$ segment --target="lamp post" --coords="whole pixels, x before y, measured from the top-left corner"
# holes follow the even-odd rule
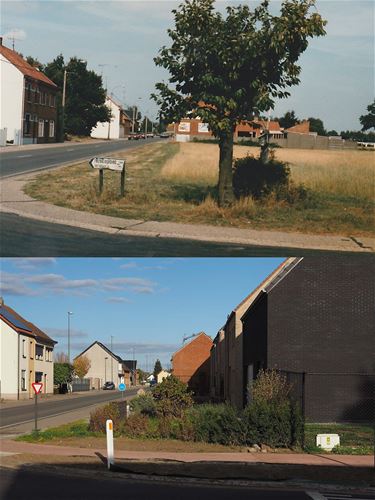
[[[113,382],[114,377],[113,376],[113,356],[111,356],[111,381]],[[113,337],[111,334],[111,351],[113,354]]]
[[[135,129],[135,121],[137,117],[138,111],[138,106],[134,105],[133,106],[133,116],[132,129],[132,133],[134,133]],[[140,97],[138,97],[138,100],[142,100],[142,98]]]
[[[73,312],[68,311],[67,313],[68,317],[68,362],[70,365],[70,316],[73,315]]]

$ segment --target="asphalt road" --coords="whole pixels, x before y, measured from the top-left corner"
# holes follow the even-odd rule
[[[82,396],[75,397],[68,394],[64,399],[50,400],[40,400],[38,407],[38,418],[44,418],[53,416],[100,403],[104,403],[116,399],[121,399],[122,395],[120,391],[103,391],[96,395]],[[14,426],[21,423],[35,420],[34,419],[35,412],[34,401],[17,406],[0,408],[0,429],[9,426]],[[130,389],[126,391],[126,396],[136,395],[137,389]]]
[[[0,156],[0,178],[58,166],[64,163],[71,162],[71,163],[110,153],[131,148],[143,146],[149,143],[159,141],[160,137],[146,140],[130,141],[123,139],[106,142],[75,144],[66,144],[54,147],[37,148],[34,150],[29,148],[24,150],[2,152]]]
[[[67,473],[63,474],[40,470],[34,470],[32,465],[27,465],[18,470],[1,469],[0,498],[4,500],[26,499],[31,500],[60,500],[64,499],[75,500],[115,499],[138,500],[169,500],[174,499],[183,500],[200,499],[212,500],[312,500],[304,491],[294,491],[287,487],[274,489],[264,489],[245,487],[200,485],[194,484],[185,484],[181,481],[176,484],[143,480],[138,480],[110,478],[102,478],[97,470],[80,477]]]

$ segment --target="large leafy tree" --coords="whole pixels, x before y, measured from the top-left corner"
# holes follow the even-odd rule
[[[370,104],[367,107],[368,114],[367,114],[360,116],[360,122],[362,126],[362,131],[365,131],[370,129],[371,128],[375,128],[375,99],[374,102]]]
[[[162,371],[162,367],[161,363],[159,359],[157,359],[154,366],[153,374],[155,379],[157,379],[157,375]]]
[[[224,205],[231,203],[234,197],[232,183],[233,135],[237,123],[258,113],[273,108],[275,99],[289,96],[287,88],[298,83],[301,69],[297,62],[301,53],[307,49],[309,37],[325,35],[325,22],[316,11],[310,12],[316,0],[283,0],[280,15],[274,16],[269,11],[269,0],[263,0],[259,6],[252,11],[248,5],[226,7],[226,17],[214,9],[214,0],[188,0],[174,10],[175,28],[167,31],[172,41],[171,47],[162,47],[154,60],[157,65],[165,68],[170,72],[169,84],[162,82],[156,85],[158,93],[153,95],[160,108],[160,117],[170,122],[180,120],[183,116],[199,117],[208,124],[211,131],[219,140],[220,155],[219,164],[219,204]]]
[[[289,128],[297,124],[299,121],[295,114],[296,113],[292,110],[293,111],[287,111],[282,117],[278,119],[280,126],[285,129]]]
[[[312,117],[309,117],[308,120],[310,124],[310,130],[311,132],[315,132],[319,135],[323,136],[327,135],[327,133],[325,129],[323,121],[321,119]]]
[[[67,72],[64,132],[79,135],[88,136],[97,122],[107,122],[110,118],[110,110],[105,104],[106,93],[102,83],[102,77],[91,70],[87,70],[87,63],[75,57],[71,58],[66,65],[63,56],[59,55],[55,60],[45,66],[45,74],[55,82],[60,87],[60,97],[63,88],[64,70]]]
[[[74,369],[72,365],[68,363],[56,363],[55,361],[54,366],[54,384],[56,385],[60,385],[64,383],[68,383],[71,382],[73,375]]]
[[[83,355],[75,359],[73,363],[74,372],[76,376],[83,379],[88,372],[91,366],[91,362],[87,356]]]

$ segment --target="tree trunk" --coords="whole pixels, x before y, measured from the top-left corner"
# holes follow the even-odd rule
[[[233,131],[231,132],[222,133],[219,138],[220,157],[219,162],[219,181],[218,185],[219,203],[219,207],[228,206],[232,204],[234,200],[234,195],[232,179],[233,177],[232,171],[233,157]]]

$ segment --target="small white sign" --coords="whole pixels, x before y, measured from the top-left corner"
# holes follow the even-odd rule
[[[178,126],[178,131],[181,132],[190,132],[190,122],[180,122]]]
[[[209,133],[209,128],[207,123],[198,123],[198,133]]]
[[[125,160],[121,159],[107,158],[96,157],[91,159],[89,163],[92,168],[99,169],[107,169],[117,171],[121,171],[124,169],[125,165]]]
[[[338,434],[318,434],[316,437],[316,445],[321,448],[325,450],[330,451],[336,446],[340,446],[340,439]]]
[[[111,419],[107,419],[109,420],[106,420],[106,429],[107,451],[107,465],[108,469],[110,469],[112,464],[114,464],[114,452],[113,431],[113,422]]]

